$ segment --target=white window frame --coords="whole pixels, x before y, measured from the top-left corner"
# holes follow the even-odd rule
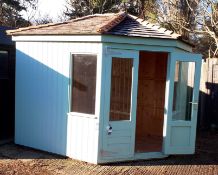
[[[69,89],[68,87],[69,95],[68,99],[69,101],[69,110],[68,115],[73,116],[88,118],[98,119],[97,114],[98,106],[96,105],[101,104],[97,101],[99,101],[98,96],[98,87],[100,86],[99,71],[99,54],[95,52],[70,52],[70,60],[69,77]],[[72,97],[72,86],[73,80],[72,82],[73,76],[72,77],[73,65],[73,55],[96,55],[97,62],[96,69],[96,79],[95,102],[95,114],[90,114],[77,112],[73,112],[71,111]]]

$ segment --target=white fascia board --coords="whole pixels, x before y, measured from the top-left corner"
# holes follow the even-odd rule
[[[19,36],[12,36],[12,40],[15,41],[26,41],[47,42],[101,42],[102,38],[101,40],[102,36],[100,35],[21,35]]]

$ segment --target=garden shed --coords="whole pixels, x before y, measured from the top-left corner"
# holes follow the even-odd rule
[[[15,77],[14,79],[15,65],[15,45],[13,41],[12,43],[11,36],[6,36],[6,30],[11,29],[13,29],[11,27],[1,26],[0,27],[0,107],[0,144],[13,140],[14,134],[14,83]]]
[[[98,14],[75,19],[60,23],[54,23],[7,31],[16,43],[16,72],[15,143],[97,164],[111,162],[154,158],[163,158],[172,154],[193,154],[195,149],[195,142],[197,115],[199,86],[201,62],[201,55],[192,53],[192,46],[182,40],[180,36],[172,32],[126,13],[122,12],[115,14]]]

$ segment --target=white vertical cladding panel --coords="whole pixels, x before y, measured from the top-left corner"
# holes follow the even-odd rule
[[[102,44],[94,43],[44,42],[16,42],[17,49],[16,72],[16,106],[15,113],[16,117],[15,122],[15,143],[59,154],[63,155],[67,155],[67,150],[71,150],[70,145],[76,144],[76,140],[70,139],[71,131],[75,132],[74,126],[77,126],[77,133],[83,129],[89,129],[85,126],[92,128],[92,124],[96,126],[94,123],[98,123],[98,119],[80,119],[84,122],[82,124],[80,120],[74,120],[80,124],[73,123],[74,119],[69,118],[69,122],[67,115],[69,111],[69,79],[70,57],[70,53],[75,52],[79,53],[82,52],[99,53]],[[79,138],[83,141],[86,141],[87,137],[91,141],[98,143],[98,133],[94,131],[94,134],[89,135],[84,138]],[[100,105],[99,100],[100,89],[97,89],[97,101],[96,105]],[[99,107],[96,107],[96,115],[98,118],[99,112]],[[87,150],[90,145],[90,143],[88,143]],[[67,129],[68,126],[71,129]],[[101,56],[99,60],[101,61]]]
[[[73,116],[69,114],[68,119],[68,133],[69,133],[68,137],[68,141],[67,156],[80,160],[85,161],[92,163],[97,163],[98,149],[98,136],[99,130],[98,119],[81,117],[79,116]]]

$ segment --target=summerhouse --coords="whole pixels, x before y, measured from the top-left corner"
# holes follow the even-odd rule
[[[180,36],[159,26],[152,24],[125,13],[115,14],[98,14],[84,17],[64,22],[35,26],[8,31],[16,43],[16,85],[15,130],[15,143],[96,164],[102,163],[140,159],[161,158],[174,154],[193,154],[195,150],[195,143],[201,59],[201,55],[193,54],[191,45],[183,41]]]

